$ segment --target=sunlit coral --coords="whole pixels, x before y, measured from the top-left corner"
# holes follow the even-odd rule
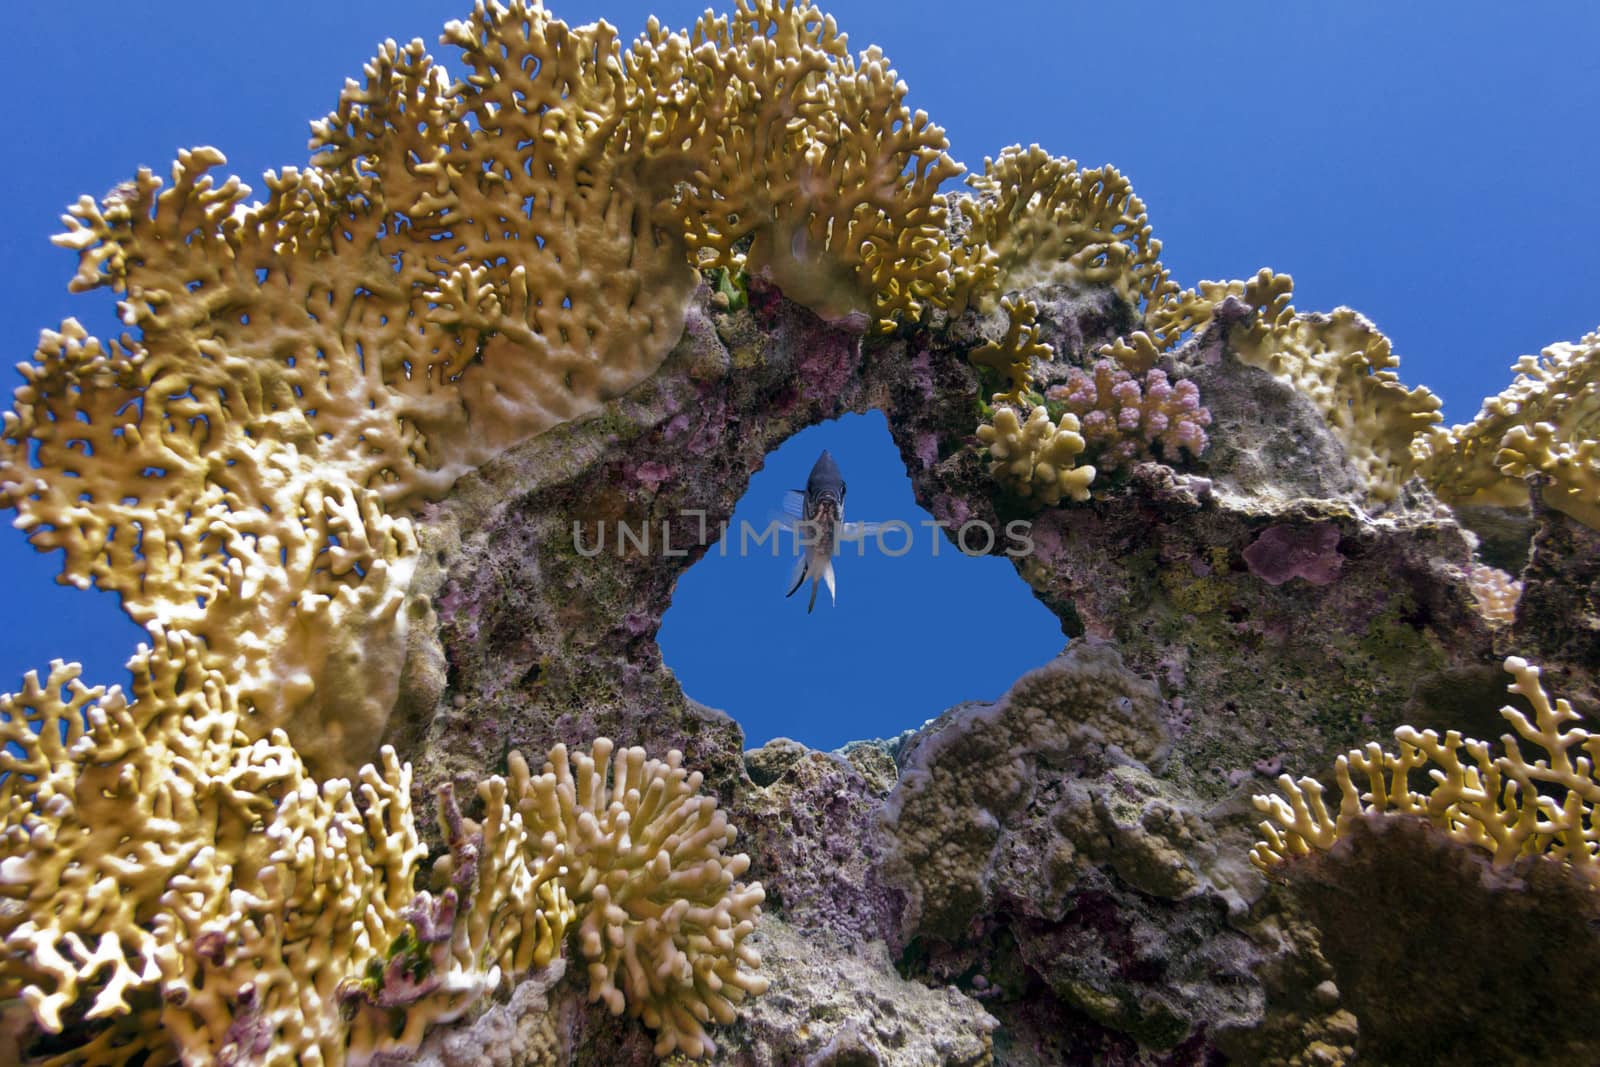
[[[947,138],[925,113],[905,106],[906,89],[876,46],[853,57],[832,18],[813,5],[741,0],[733,15],[704,14],[687,38],[666,32],[655,19],[623,59],[628,105],[641,119],[637,135],[652,160],[652,185],[702,266],[768,274],[785,294],[831,319],[866,312],[884,329],[918,318],[930,301],[940,301],[950,264],[940,183],[963,170],[946,155]]]
[[[1474,421],[1448,430],[1436,427],[1417,447],[1422,470],[1441,497],[1453,503],[1519,506],[1527,502],[1527,476],[1540,474],[1550,482],[1541,492],[1544,503],[1600,530],[1600,332],[1587,333],[1579,342],[1550,345],[1537,356],[1524,356],[1513,366],[1517,377],[1505,391],[1486,400]]]
[[[1514,680],[1507,688],[1532,704],[1533,719],[1509,704],[1500,710],[1515,732],[1502,737],[1499,754],[1486,742],[1403,726],[1395,731],[1399,752],[1390,754],[1375,742],[1338,758],[1334,771],[1342,795],[1336,815],[1328,812],[1321,783],[1311,777],[1277,779],[1284,796],[1255,796],[1255,806],[1269,817],[1260,825],[1264,838],[1252,848],[1251,861],[1265,871],[1293,856],[1329,848],[1347,826],[1367,813],[1394,813],[1425,818],[1457,840],[1489,852],[1498,867],[1530,854],[1564,861],[1588,877],[1600,879],[1600,833],[1593,824],[1593,810],[1600,797],[1600,780],[1594,776],[1600,740],[1582,728],[1565,726],[1579,718],[1565,698],[1552,701],[1540,682],[1540,669],[1519,657],[1508,657],[1503,664]],[[1413,790],[1409,776],[1422,769],[1433,782],[1431,793]],[[1366,778],[1366,789],[1356,786],[1352,770]],[[1531,762],[1523,750],[1525,743],[1535,755]]]
[[[1205,282],[1170,299],[1146,317],[1151,339],[1141,345],[1106,352],[1140,361],[1144,348],[1164,348],[1192,332],[1205,329],[1225,300],[1238,300],[1252,312],[1229,327],[1228,343],[1243,362],[1267,370],[1309,398],[1317,407],[1363,477],[1369,495],[1377,501],[1393,501],[1403,484],[1418,471],[1417,444],[1439,419],[1440,400],[1424,387],[1407,388],[1393,371],[1398,364],[1388,340],[1368,319],[1348,308],[1338,308],[1329,314],[1296,314],[1289,302],[1293,280],[1265,269],[1249,282]]]
[[[0,699],[0,813],[0,892],[12,905],[0,911],[6,949],[0,960],[0,987],[26,1001],[42,1029],[88,1035],[72,1062],[110,1065],[142,1051],[151,1064],[241,1056],[262,1064],[361,1061],[383,1050],[414,1048],[426,1026],[457,1017],[512,970],[557,954],[570,909],[520,835],[514,842],[522,879],[507,883],[486,847],[478,867],[453,889],[442,913],[413,888],[426,853],[411,818],[411,771],[386,747],[377,766],[362,767],[356,780],[313,781],[281,730],[251,742],[228,680],[205,668],[197,640],[151,627],[156,642],[137,658],[134,698],[76,683],[77,667],[57,662],[44,685],[31,675],[23,693]],[[399,951],[420,938],[441,944],[408,990],[374,980]],[[457,899],[465,907],[517,916],[509,940],[453,920]]]
[[[568,924],[577,919],[596,998],[658,1030],[658,1048],[700,1055],[712,1050],[704,1024],[731,1022],[738,1002],[765,989],[756,953],[744,943],[760,913],[761,886],[737,884],[748,857],[721,854],[736,833],[674,752],[662,763],[630,748],[618,761],[614,794],[605,783],[611,742],[600,738],[572,776],[564,747],[552,751],[553,769],[533,778],[519,755],[511,757],[511,782],[493,776],[481,785],[482,822],[463,818],[447,785],[441,789],[440,826],[449,851],[433,872],[446,886],[439,895],[414,889],[427,855],[410,812],[411,770],[389,749],[351,781],[312,781],[282,732],[251,742],[225,679],[204,669],[194,641],[174,633],[141,653],[135,700],[76,683],[77,667],[57,663],[50,678],[0,702],[0,893],[11,905],[1,910],[0,992],[24,999],[42,1029],[82,1037],[71,1061],[99,1066],[146,1054],[150,1064],[245,1057],[262,1064],[345,1063],[416,1049],[428,1027],[458,1018],[505,982],[559,957]]]
[[[985,159],[984,173],[967,178],[977,196],[959,201],[968,231],[955,250],[951,274],[953,306],[959,309],[969,303],[988,309],[1005,293],[1047,283],[1111,285],[1134,310],[1156,305],[1175,289],[1159,260],[1161,243],[1153,238],[1143,202],[1132,191],[1130,182],[1111,166],[1083,170],[1076,161],[1051,156],[1037,145],[1007,147],[997,159]]]

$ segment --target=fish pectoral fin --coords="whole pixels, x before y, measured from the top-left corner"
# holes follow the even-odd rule
[[[823,573],[823,579],[829,591],[831,603],[836,607],[836,601],[835,578],[833,566],[831,560],[827,564]]]
[[[876,522],[847,522],[839,524],[838,536],[840,541],[858,541],[878,534],[884,524]]]
[[[797,561],[790,577],[790,586],[785,598],[792,596],[798,589],[803,582],[806,574],[807,564],[807,557],[802,555]]]

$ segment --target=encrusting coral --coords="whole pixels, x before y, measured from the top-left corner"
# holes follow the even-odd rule
[[[1525,856],[1543,856],[1565,862],[1586,878],[1600,877],[1600,838],[1592,822],[1593,806],[1600,801],[1600,780],[1594,776],[1600,740],[1582,728],[1564,726],[1579,717],[1565,698],[1552,701],[1540,682],[1540,670],[1520,657],[1507,657],[1504,666],[1514,679],[1507,689],[1532,705],[1533,719],[1509,704],[1499,711],[1516,733],[1503,736],[1499,755],[1486,742],[1469,739],[1452,730],[1444,736],[1403,726],[1395,731],[1399,753],[1386,752],[1375,742],[1338,758],[1334,771],[1342,795],[1336,816],[1327,811],[1320,781],[1281,775],[1277,781],[1285,796],[1255,796],[1255,805],[1270,818],[1260,824],[1264,839],[1251,850],[1251,861],[1264,872],[1292,857],[1329,849],[1348,825],[1370,813],[1420,816],[1456,840],[1488,852],[1498,867]],[[1412,772],[1424,768],[1435,784],[1430,794],[1413,791],[1409,779]],[[1517,739],[1538,751],[1530,763]],[[1366,790],[1355,785],[1352,768],[1366,778]]]

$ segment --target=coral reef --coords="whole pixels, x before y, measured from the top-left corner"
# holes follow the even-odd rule
[[[1210,412],[1200,405],[1198,389],[1191,379],[1172,383],[1161,368],[1150,368],[1141,381],[1104,358],[1087,374],[1073,367],[1065,382],[1046,390],[1046,399],[1058,402],[1078,417],[1080,429],[1098,470],[1114,470],[1152,456],[1152,446],[1160,445],[1161,454],[1175,460],[1186,451],[1190,460],[1203,454],[1208,442],[1204,427],[1211,423]]]
[[[1086,449],[1078,418],[1068,412],[1053,423],[1043,404],[1032,408],[1025,420],[1020,419],[1015,408],[1003,405],[994,412],[992,422],[978,427],[976,436],[986,447],[990,458],[989,471],[994,478],[1019,496],[1036,498],[1040,504],[1054,505],[1065,497],[1081,501],[1089,498],[1089,486],[1096,474],[1096,468],[1088,465],[1076,466],[1076,457]]]
[[[65,661],[0,700],[0,978],[6,1051],[51,1063],[324,1062],[904,1065],[1405,1061],[1447,1042],[1455,1061],[1593,1057],[1567,1016],[1514,1047],[1502,1019],[1594,985],[1586,954],[1548,950],[1591,941],[1596,741],[1571,721],[1600,711],[1600,533],[1594,528],[1595,338],[1519,362],[1519,380],[1468,427],[1443,431],[1433,395],[1401,383],[1388,340],[1354,310],[1297,313],[1287,274],[1177,288],[1138,196],[1116,170],[1011,147],[952,197],[937,188],[960,169],[877,47],[852,54],[834,22],[812,4],[746,0],[677,34],[652,21],[629,47],[603,22],[576,29],[520,0],[478,5],[443,32],[464,70],[455,77],[418,42],[386,45],[315,130],[310,162],[270,174],[258,203],[210,147],[180,153],[167,188],[150,171],[72,209],[73,288],[115,291],[128,333],[102,342],[71,320],[45,333],[0,431],[0,501],[40,550],[64,550],[64,581],[114,592],[151,637],[133,656],[133,692],[87,685]],[[958,705],[905,735],[820,754],[789,740],[746,753],[737,722],[686,697],[654,640],[679,576],[716,545],[753,470],[784,439],[829,417],[883,410],[919,502],[950,527],[1028,519],[1033,552],[1011,561],[1071,643],[995,702]],[[1497,661],[1517,677],[1503,749],[1464,739],[1495,719]],[[1475,938],[1485,915],[1507,915],[1522,939],[1510,973]],[[1351,908],[1350,886],[1375,887],[1390,936]],[[1329,783],[1282,772],[1335,764],[1339,812],[1320,800]],[[620,522],[675,547],[605,543]],[[1279,781],[1262,844],[1251,799]],[[1398,755],[1361,742],[1395,730]]]
[[[1252,849],[1251,861],[1266,871],[1288,857],[1330,848],[1344,830],[1364,815],[1391,813],[1424,817],[1455,840],[1487,851],[1498,868],[1530,854],[1561,861],[1592,880],[1600,873],[1591,807],[1600,797],[1600,782],[1593,776],[1600,740],[1581,728],[1562,728],[1579,717],[1565,698],[1552,702],[1541,684],[1539,668],[1518,657],[1508,657],[1504,666],[1514,679],[1507,689],[1530,704],[1534,717],[1509,704],[1500,710],[1516,734],[1503,736],[1500,755],[1492,754],[1488,744],[1451,730],[1441,738],[1436,732],[1403,726],[1395,731],[1398,753],[1387,753],[1376,742],[1338,757],[1334,770],[1342,795],[1337,816],[1329,815],[1318,780],[1280,775],[1279,785],[1287,797],[1256,796],[1255,805],[1270,817],[1260,825],[1266,838]],[[1428,795],[1411,790],[1411,772],[1426,768],[1435,785]],[[1540,752],[1529,762],[1517,737]],[[1366,777],[1366,789],[1354,785],[1352,770]]]
[[[1444,500],[1459,504],[1490,503],[1517,505],[1528,501],[1527,477],[1538,473],[1549,480],[1543,492],[1544,503],[1600,530],[1600,393],[1600,333],[1598,329],[1577,342],[1550,345],[1537,356],[1522,356],[1512,367],[1517,377],[1503,393],[1487,399],[1475,420],[1447,431],[1437,427],[1416,444],[1426,475]]]
[[[544,829],[545,850],[560,861],[562,887],[583,915],[578,930],[579,952],[588,965],[590,999],[603,1001],[614,1016],[626,1009],[658,1034],[655,1051],[663,1056],[679,1049],[695,1058],[715,1049],[703,1023],[732,1023],[739,1002],[766,989],[767,980],[752,973],[761,957],[742,943],[754,929],[764,895],[760,884],[740,885],[735,881],[749,869],[748,855],[721,855],[737,835],[712,797],[700,795],[703,775],[683,769],[681,752],[672,751],[666,761],[648,760],[642,747],[628,749],[611,765],[612,743],[600,738],[589,755],[569,757],[564,745],[553,749],[545,772],[534,778],[519,754],[512,753],[509,796],[527,823]]]

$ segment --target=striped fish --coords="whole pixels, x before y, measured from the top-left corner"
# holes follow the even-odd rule
[[[861,539],[877,530],[877,523],[845,523],[844,518],[844,502],[846,486],[839,468],[829,452],[824,449],[809,475],[806,489],[787,492],[784,504],[784,524],[797,533],[800,555],[793,570],[787,596],[792,596],[808,577],[812,583],[808,614],[814,609],[819,584],[826,584],[832,601],[836,604],[835,578],[832,559],[841,542]]]

